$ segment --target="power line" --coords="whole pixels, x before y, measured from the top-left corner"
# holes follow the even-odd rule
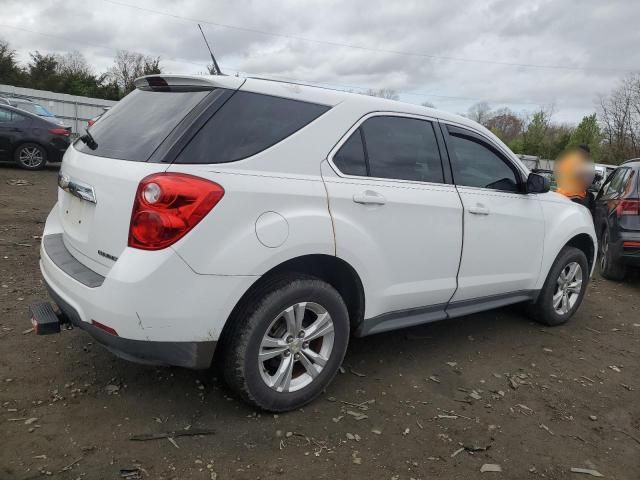
[[[319,86],[329,87],[339,90],[352,90],[365,91],[371,89],[371,87],[334,83],[310,81],[306,80],[269,74],[263,74],[248,72],[229,65],[223,65],[226,70],[239,74],[243,72],[249,75],[256,76],[270,77],[276,79]],[[396,91],[400,94],[410,96],[435,98],[447,100],[480,101],[482,100],[489,101],[499,104],[524,105],[533,105],[540,106],[541,102],[520,102],[501,100],[492,100],[488,98],[481,99],[477,98],[458,96],[441,95],[424,92],[420,92]],[[8,28],[22,31],[71,43],[78,44],[75,40],[67,37],[41,32],[26,28],[3,24],[0,24],[0,27]],[[191,62],[186,60],[173,57],[164,57],[167,59],[179,64],[188,64],[197,66],[206,70],[207,66],[202,63]],[[84,45],[106,50],[113,52],[117,52],[117,48],[99,44],[83,41]]]
[[[138,6],[115,0],[101,0],[115,5],[122,6],[195,23],[202,23],[218,27],[253,33],[274,37],[278,37],[331,46],[398,55],[456,62],[496,65],[526,68],[533,68],[559,70],[586,71],[601,71],[634,72],[639,70],[625,67],[572,66],[568,65],[535,64],[498,61],[484,59],[455,57],[434,55],[425,53],[377,48],[306,37],[291,34],[272,32],[251,28],[227,24],[178,15],[145,7]]]

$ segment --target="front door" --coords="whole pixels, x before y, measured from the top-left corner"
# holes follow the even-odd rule
[[[445,130],[454,179],[464,207],[464,231],[463,250],[458,279],[458,288],[452,300],[452,308],[460,301],[470,305],[474,302],[500,301],[506,299],[505,303],[519,299],[525,299],[530,295],[538,278],[543,252],[545,227],[542,208],[535,195],[524,193],[525,175],[494,143],[473,131],[446,125]]]
[[[460,257],[462,237],[462,206],[454,185],[446,183],[440,151],[444,148],[441,135],[428,119],[390,114],[377,114],[367,118],[347,135],[347,139],[338,146],[323,165],[323,177],[328,191],[329,207],[334,223],[337,256],[348,262],[360,273],[365,289],[365,319],[377,318],[368,333],[444,318],[446,305],[456,289],[456,278]]]

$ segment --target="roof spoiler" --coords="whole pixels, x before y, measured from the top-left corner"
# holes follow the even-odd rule
[[[220,88],[236,90],[241,87],[246,79],[240,77],[212,75],[190,76],[171,74],[157,74],[137,78],[134,82],[135,87],[142,90],[165,91],[181,91],[210,90]]]

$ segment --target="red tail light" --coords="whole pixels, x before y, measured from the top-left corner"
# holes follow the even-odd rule
[[[627,215],[640,215],[640,200],[632,199],[626,199],[620,201],[616,207],[616,211],[618,216]]]
[[[92,126],[96,121],[95,119],[91,119],[87,121],[87,128]]]
[[[151,175],[143,179],[139,184],[134,202],[130,226],[128,246],[146,250],[159,250],[169,246],[181,238],[203,219],[220,200],[224,194],[223,187],[214,182],[190,175],[178,173],[162,173]]]
[[[49,129],[48,132],[54,135],[68,136],[70,135],[70,131],[68,129],[64,128],[52,128],[54,129]]]

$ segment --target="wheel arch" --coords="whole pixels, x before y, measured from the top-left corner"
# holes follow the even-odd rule
[[[591,236],[586,233],[580,233],[571,238],[564,246],[563,248],[570,246],[576,248],[584,252],[587,259],[590,273],[592,271],[595,263],[596,246],[594,241]]]
[[[335,288],[342,297],[346,304],[352,329],[358,326],[364,318],[365,300],[364,288],[360,277],[354,268],[347,262],[339,257],[323,254],[309,254],[290,259],[279,264],[260,276],[242,296],[237,302],[228,318],[233,319],[246,303],[247,300],[259,290],[266,287],[276,279],[288,274],[294,274],[309,275],[321,279]],[[224,345],[226,336],[231,334],[233,330],[233,321],[227,320],[220,336],[220,342]]]

